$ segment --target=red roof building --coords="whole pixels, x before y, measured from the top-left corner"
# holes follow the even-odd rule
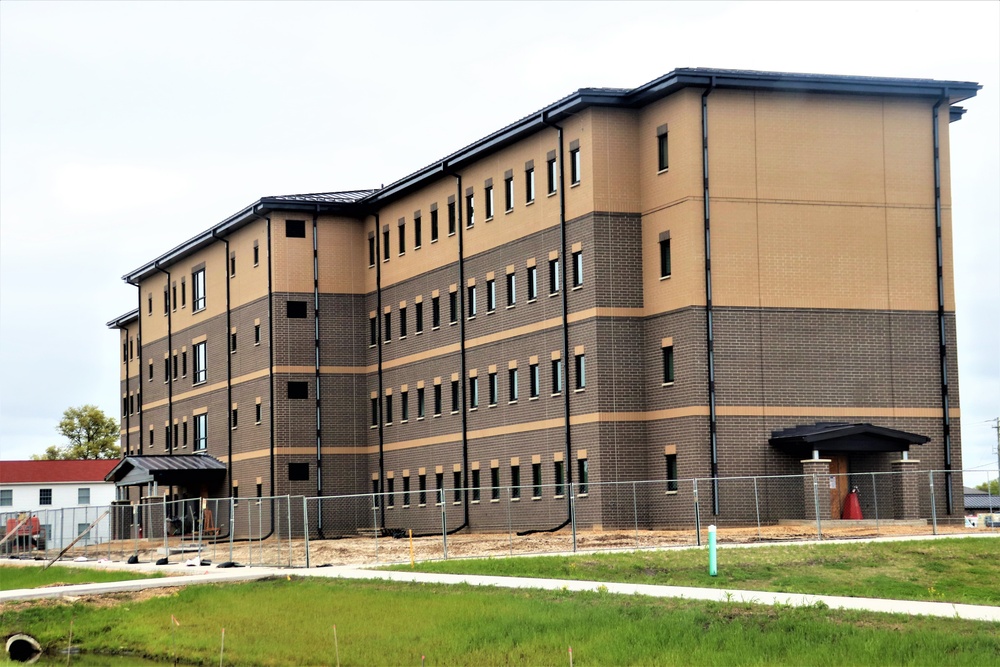
[[[0,484],[66,483],[77,482],[104,482],[106,475],[120,462],[117,458],[108,460],[56,460],[0,461]]]

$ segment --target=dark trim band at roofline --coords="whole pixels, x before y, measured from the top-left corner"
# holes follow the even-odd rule
[[[583,88],[381,189],[368,191],[359,190],[331,193],[264,197],[214,226],[124,276],[123,280],[133,284],[156,271],[155,264],[168,264],[211,244],[214,234],[235,230],[267,211],[306,211],[318,213],[338,213],[360,218],[426,184],[548,127],[545,121],[556,122],[589,107],[639,108],[684,88],[706,88],[713,82],[717,90],[758,90],[795,93],[919,97],[937,100],[947,91],[949,105],[974,97],[982,86],[973,82],[943,81],[920,79],[789,73],[702,68],[680,68],[634,89]],[[953,113],[951,118],[956,121],[962,113]]]

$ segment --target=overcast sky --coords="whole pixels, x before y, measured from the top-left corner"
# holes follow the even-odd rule
[[[92,402],[118,417],[118,333],[104,323],[136,306],[136,293],[120,276],[266,195],[377,187],[389,183],[581,87],[635,87],[679,67],[708,67],[976,81],[984,86],[963,120],[950,126],[963,447],[965,467],[997,467],[996,433],[987,421],[1000,415],[1000,194],[1000,3],[651,3],[265,3],[157,3],[7,2],[0,7],[0,458],[23,459],[61,441],[55,429],[64,408]]]

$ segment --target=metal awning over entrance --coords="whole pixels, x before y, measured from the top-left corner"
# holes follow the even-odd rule
[[[112,481],[119,487],[153,484],[169,486],[173,485],[191,487],[224,480],[227,469],[225,463],[206,455],[178,455],[176,456],[140,456],[126,457],[105,476],[105,481]]]
[[[821,450],[825,452],[864,453],[905,452],[912,444],[924,444],[930,441],[930,437],[870,424],[856,424],[832,422],[820,422],[812,425],[801,425],[772,433],[769,442],[774,447],[791,453],[806,454],[815,450]]]

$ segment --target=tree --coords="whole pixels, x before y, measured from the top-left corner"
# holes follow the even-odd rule
[[[982,491],[988,491],[995,496],[1000,495],[1000,481],[996,480],[993,480],[985,484],[985,482],[974,487]]]
[[[69,441],[65,447],[51,446],[41,455],[33,455],[34,460],[114,459],[120,457],[120,448],[119,444],[120,432],[117,420],[107,416],[96,406],[87,404],[79,407],[72,407],[65,410],[63,416],[57,427],[57,431]]]

